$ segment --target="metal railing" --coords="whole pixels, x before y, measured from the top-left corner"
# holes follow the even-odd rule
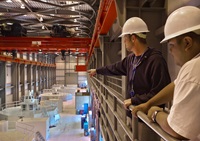
[[[169,134],[162,130],[158,124],[154,123],[151,121],[150,120],[145,113],[144,113],[140,111],[138,111],[137,114],[138,118],[140,119],[148,126],[164,140],[167,141],[181,141],[177,139],[169,135]],[[135,117],[132,119],[136,128],[138,127],[138,123]],[[134,109],[134,106],[132,105],[128,107],[130,108],[128,109],[132,110],[133,107]]]
[[[156,133],[164,140],[167,141],[181,141],[171,136],[161,129],[159,125],[150,121],[146,114],[145,114],[140,111],[139,110],[137,114],[139,119],[140,119]],[[92,86],[94,86],[96,92],[101,94],[103,98],[103,99],[107,104],[110,109],[112,109],[112,104],[110,104],[101,91],[100,87],[103,87],[104,91],[106,91],[105,90],[109,92],[109,94],[116,98],[121,104],[123,104],[123,100],[121,96],[116,95],[115,90],[114,90],[108,86],[101,82],[101,81],[94,77],[93,77],[89,79],[89,83],[90,82]],[[133,131],[132,132],[130,131],[128,126],[124,123],[126,122],[122,120],[115,111],[112,111],[112,112],[116,118],[121,127],[123,128],[126,134],[131,140],[136,141],[138,140],[138,119],[136,118],[131,119],[133,120],[132,123],[133,123],[132,126]],[[102,120],[106,122],[106,120],[109,122],[111,122],[111,120],[108,115],[104,117],[103,118]],[[119,137],[117,137],[118,135],[115,130],[113,130],[113,133],[116,137],[117,139],[117,141]],[[108,110],[106,109],[102,106],[101,107],[103,110],[104,111]],[[130,107],[132,110],[133,106],[133,105],[131,105]],[[104,118],[107,117],[107,119]],[[103,126],[102,130],[104,128]],[[104,134],[103,136],[105,136]],[[105,128],[106,130],[106,127]]]
[[[21,101],[15,101],[13,102],[5,103],[0,105],[1,109],[0,107],[0,111],[2,111],[7,108],[10,108],[19,106]]]

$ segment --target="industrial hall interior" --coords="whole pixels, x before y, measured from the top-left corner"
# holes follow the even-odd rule
[[[200,0],[69,0],[0,0],[0,141],[188,141],[200,141],[199,109],[200,103],[200,75]]]

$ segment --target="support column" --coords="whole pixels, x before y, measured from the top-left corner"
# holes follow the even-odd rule
[[[25,66],[26,65],[22,64],[20,66],[20,80],[21,92],[21,96],[24,96],[25,94],[25,84],[26,86],[25,77]]]
[[[32,65],[28,64],[30,65],[27,65],[27,74],[28,88],[28,92],[30,90],[31,92],[32,88]]]
[[[33,85],[34,95],[37,91],[37,88],[36,90],[37,85],[37,81],[36,74],[37,66],[35,64],[32,68],[33,74]]]
[[[5,104],[6,100],[6,95],[5,97],[6,93],[6,62],[0,62],[0,69],[1,67],[0,75],[0,79],[1,77],[0,82],[0,108],[2,108],[1,105],[4,104]]]
[[[11,72],[12,70],[11,77],[11,86],[13,86],[12,90],[11,88],[11,92],[13,95],[13,101],[18,101],[19,99],[19,90],[20,84],[19,79],[20,81],[19,74],[20,68],[18,63],[12,63],[11,66]]]
[[[37,67],[38,73],[38,89],[39,93],[41,93],[42,85],[41,71],[41,66],[39,66]]]

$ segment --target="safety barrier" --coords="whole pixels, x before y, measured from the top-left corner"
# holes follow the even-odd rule
[[[167,141],[181,141],[171,136],[161,129],[158,124],[154,123],[148,119],[150,118],[147,117],[147,115],[140,111],[138,111],[137,114],[138,118],[140,119],[148,126],[164,140]],[[138,123],[136,118],[135,117],[132,119],[134,124],[134,129],[137,130],[138,128]],[[134,109],[134,106],[132,105],[128,107],[130,108],[128,109],[132,110],[133,107]],[[139,138],[137,137],[137,133],[136,131],[135,139]]]
[[[111,118],[106,112],[108,112],[108,108],[111,109],[116,109],[116,104],[112,105],[106,97],[109,97],[105,95],[104,96],[104,92],[108,93],[114,97],[115,101],[117,101],[123,105],[123,99],[120,94],[115,94],[118,93],[118,92],[109,86],[104,84],[103,82],[95,77],[89,78],[88,76],[89,85],[95,90],[93,90],[99,98],[100,104],[102,101],[106,102],[107,106],[106,107],[102,105],[100,108],[101,114],[102,114],[106,115],[101,117],[103,122],[105,122],[108,127],[103,127],[102,128],[103,124],[100,125],[102,130],[103,129],[106,130],[111,137],[107,137],[105,134],[105,131],[101,131],[104,138],[112,138],[109,140],[114,140],[114,138],[116,138],[115,140],[123,140],[120,136],[115,127],[116,126],[121,126],[122,128],[125,132],[126,136],[128,136],[130,140],[135,141],[139,140],[138,139],[138,118],[133,118],[132,125],[132,133],[131,131],[127,125],[125,120],[121,119],[117,112],[115,110],[111,110],[111,111],[115,118],[114,121],[119,125],[112,125],[111,123],[113,122]],[[156,133],[164,140],[167,141],[181,141],[177,139],[176,139],[168,134],[160,128],[158,124],[152,122],[148,119],[147,115],[139,111],[137,112],[139,118]],[[114,82],[107,82],[113,85],[116,85],[116,83]],[[110,132],[109,127],[112,129],[113,133]],[[131,105],[130,108],[131,110],[133,107],[133,105]],[[117,78],[116,81],[118,81],[121,79]],[[119,87],[121,86],[116,86]]]
[[[2,111],[7,108],[11,108],[14,107],[19,106],[21,101],[15,101],[11,102],[0,105],[0,111]]]

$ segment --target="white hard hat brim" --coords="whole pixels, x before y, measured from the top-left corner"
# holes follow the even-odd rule
[[[164,43],[168,41],[168,40],[176,37],[186,33],[194,31],[200,29],[200,25],[199,25],[189,28],[186,29],[181,31],[177,32],[165,37],[160,43]]]
[[[146,31],[141,31],[130,33],[132,32],[127,33],[123,33],[117,37],[120,38],[124,36],[124,35],[128,35],[141,33],[148,33],[150,31],[148,30],[144,30]]]

